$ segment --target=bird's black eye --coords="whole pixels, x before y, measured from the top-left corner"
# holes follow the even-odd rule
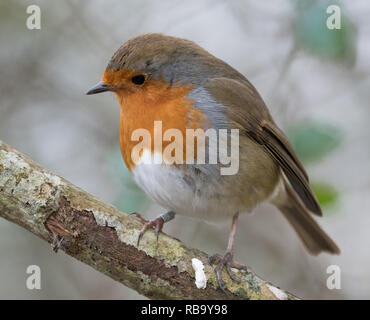
[[[133,77],[131,78],[133,79],[131,79],[134,84],[138,85],[142,85],[145,81],[145,76],[143,75],[137,75]]]

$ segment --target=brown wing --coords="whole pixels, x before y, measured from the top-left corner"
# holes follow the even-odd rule
[[[214,99],[226,107],[226,112],[231,120],[241,125],[245,130],[246,134],[265,147],[268,152],[276,159],[288,180],[299,197],[308,209],[315,214],[321,216],[322,214],[319,204],[309,185],[309,180],[306,171],[296,155],[287,138],[274,122],[267,108],[262,99],[254,87],[246,80],[242,82],[226,78],[215,78],[207,81],[204,86]]]

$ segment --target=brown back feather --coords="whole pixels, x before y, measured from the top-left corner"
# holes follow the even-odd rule
[[[204,86],[213,97],[220,103],[227,107],[227,113],[230,119],[241,125],[245,130],[245,134],[253,139],[264,147],[278,163],[295,191],[309,211],[319,216],[323,215],[322,214],[319,204],[309,185],[309,180],[306,171],[296,155],[287,138],[274,122],[264,102],[256,90],[247,80],[241,81],[225,78],[215,78],[208,81]]]

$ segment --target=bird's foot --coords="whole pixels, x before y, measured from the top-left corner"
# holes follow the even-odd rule
[[[219,286],[222,290],[226,293],[224,285],[224,281],[222,279],[222,271],[223,267],[226,267],[227,272],[233,281],[240,282],[240,280],[236,278],[236,277],[231,269],[232,268],[238,269],[241,270],[247,270],[247,266],[238,263],[233,261],[233,254],[231,251],[227,251],[224,256],[223,256],[219,254],[215,254],[209,257],[209,260],[210,264],[216,264],[217,262],[217,266],[214,269],[218,280]]]
[[[130,215],[135,215],[144,225],[142,229],[140,231],[138,236],[137,245],[138,247],[142,238],[146,231],[152,228],[156,229],[155,230],[156,237],[158,243],[159,233],[162,231],[165,220],[160,216],[155,219],[150,221],[142,217],[139,213],[135,212]]]

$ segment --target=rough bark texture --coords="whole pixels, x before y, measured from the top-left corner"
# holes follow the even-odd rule
[[[122,213],[115,208],[99,200],[60,177],[44,169],[0,140],[0,216],[19,225],[51,244],[55,251],[59,248],[70,255],[112,278],[150,298],[157,299],[297,299],[292,294],[283,291],[263,280],[250,271],[235,271],[241,282],[233,282],[225,272],[224,276],[227,293],[222,292],[218,287],[213,268],[208,262],[207,255],[199,250],[186,247],[178,240],[161,233],[158,244],[152,230],[146,233],[138,248],[136,244],[138,233],[142,225],[135,217]],[[208,280],[206,289],[198,289],[194,283],[195,279],[191,258],[197,258],[203,262],[204,270]]]

